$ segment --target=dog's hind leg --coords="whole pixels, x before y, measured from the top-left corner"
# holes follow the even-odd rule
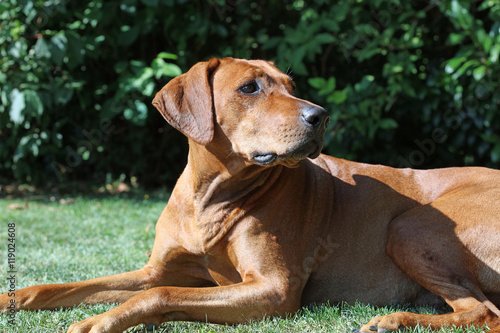
[[[381,330],[396,330],[402,327],[413,327],[417,325],[438,329],[443,326],[487,325],[491,328],[500,327],[500,311],[492,302],[488,300],[481,289],[477,280],[477,268],[480,264],[480,259],[474,256],[456,234],[456,223],[434,207],[429,205],[416,208],[392,221],[389,231],[387,245],[387,252],[399,268],[415,281],[428,290],[441,297],[451,306],[454,312],[441,315],[425,315],[406,312],[400,312],[372,319],[369,323],[361,328],[361,332],[365,332]]]

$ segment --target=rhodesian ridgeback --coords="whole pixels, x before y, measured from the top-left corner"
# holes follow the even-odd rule
[[[449,305],[454,311],[440,316],[400,312],[375,318],[357,331],[363,332],[396,330],[417,325],[434,328],[451,325],[488,325],[492,332],[500,332],[500,198],[500,171],[483,168],[453,168],[423,171],[357,163],[320,154],[329,116],[323,108],[294,96],[292,80],[269,62],[224,58],[198,63],[186,73],[170,81],[156,96],[153,103],[169,123],[189,138],[188,163],[156,225],[156,238],[149,262],[141,270],[79,282],[33,286],[15,291],[16,309],[50,309],[105,302],[123,303],[113,309],[70,326],[69,333],[98,332],[118,332],[141,323],[156,325],[166,321],[207,321],[215,323],[244,323],[248,320],[296,312],[303,305],[326,302],[368,303],[378,306],[396,304]],[[10,296],[2,294],[0,303],[6,312]]]

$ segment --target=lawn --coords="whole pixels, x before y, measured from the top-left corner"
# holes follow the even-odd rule
[[[67,199],[40,197],[31,200],[9,199],[0,200],[0,218],[3,236],[0,251],[3,272],[1,281],[7,274],[8,240],[6,236],[9,224],[15,223],[16,289],[35,284],[76,281],[138,269],[147,262],[155,234],[154,226],[167,200],[166,195],[152,197],[135,195],[131,198],[104,196],[83,196]],[[161,325],[157,332],[339,332],[349,332],[367,322],[371,317],[389,313],[401,308],[376,308],[364,305],[334,307],[325,305],[305,308],[295,315],[285,318],[272,318],[243,325],[229,326],[200,323],[169,323]],[[9,325],[7,315],[0,315],[0,332],[65,332],[71,323],[104,312],[115,305],[80,306],[67,310],[28,312],[22,311],[16,312],[15,325]],[[485,332],[481,329],[443,329],[439,332]],[[435,313],[430,308],[409,309],[425,313]],[[407,332],[432,332],[423,328],[416,328]],[[143,332],[143,327],[128,329],[128,332]],[[6,286],[2,281],[0,291],[6,292]]]

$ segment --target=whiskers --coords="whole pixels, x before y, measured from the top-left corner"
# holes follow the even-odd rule
[[[235,153],[233,149],[231,148],[229,149],[225,152],[229,152],[230,153],[226,156],[226,160],[227,159],[232,155]]]
[[[293,74],[292,76],[293,70],[291,69],[291,65],[289,65],[285,73],[287,75],[293,80],[294,78]]]

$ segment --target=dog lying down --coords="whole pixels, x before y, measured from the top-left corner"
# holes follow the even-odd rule
[[[186,73],[171,80],[156,96],[153,103],[168,122],[188,137],[190,147],[188,161],[156,226],[156,237],[150,260],[141,270],[79,282],[33,286],[15,291],[16,310],[52,309],[105,302],[123,303],[111,310],[71,325],[69,333],[121,332],[127,328],[141,323],[157,325],[166,321],[206,321],[216,323],[244,323],[248,320],[296,312],[303,305],[325,302],[360,302],[376,305],[446,303],[454,310],[451,314],[429,315],[401,312],[375,318],[360,328],[360,332],[381,332],[419,325],[438,329],[443,326],[488,325],[492,332],[500,332],[500,171],[483,168],[453,168],[423,171],[357,163],[320,154],[329,114],[320,106],[293,96],[293,81],[268,61],[225,58],[197,63]],[[11,298],[7,293],[0,296],[0,309],[7,313]]]

